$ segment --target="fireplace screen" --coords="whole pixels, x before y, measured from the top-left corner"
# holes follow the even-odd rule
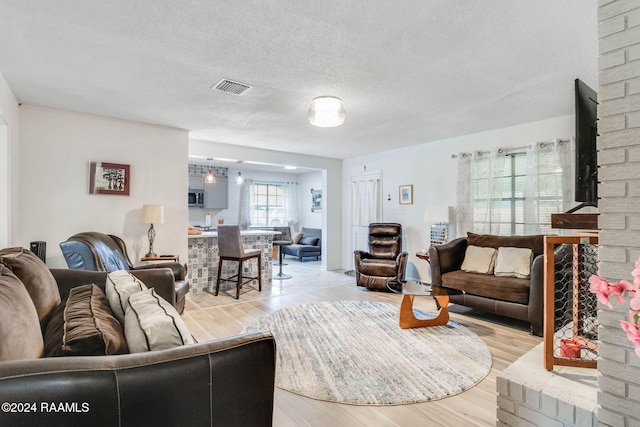
[[[545,329],[544,333],[545,357],[545,368],[550,370],[556,365],[586,367],[596,367],[598,330],[597,307],[597,297],[589,291],[588,278],[597,273],[597,236],[589,234],[580,236],[545,236],[545,257],[546,261],[545,280]]]

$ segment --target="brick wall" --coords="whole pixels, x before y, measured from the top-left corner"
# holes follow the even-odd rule
[[[609,279],[631,279],[630,272],[636,259],[640,256],[640,0],[599,0],[599,77],[598,98],[599,133],[598,142],[600,171],[599,201],[600,221],[600,274]],[[625,306],[617,305],[612,311],[601,305],[599,314],[600,330],[598,396],[598,424],[605,426],[634,426],[640,424],[640,359],[634,352],[634,348],[619,325],[619,321],[627,318],[628,298]]]

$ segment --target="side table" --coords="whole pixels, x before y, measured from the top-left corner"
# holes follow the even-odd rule
[[[430,258],[428,254],[429,253],[423,252],[418,252],[414,255],[420,259],[425,260],[430,263]]]
[[[179,262],[179,255],[158,255],[160,256],[151,257],[147,257],[145,256],[141,258],[141,261],[174,261]]]

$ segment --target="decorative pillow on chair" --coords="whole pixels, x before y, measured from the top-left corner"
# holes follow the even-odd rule
[[[134,276],[129,271],[123,270],[118,270],[108,274],[105,286],[106,295],[114,315],[123,325],[124,323],[126,308],[128,303],[129,297],[135,293],[143,291],[148,289],[146,285]]]
[[[527,248],[505,247],[498,248],[498,252],[494,274],[497,276],[513,277],[527,279],[530,277],[530,273],[533,251]]]
[[[300,239],[299,244],[304,245],[318,246],[317,245],[319,238],[315,237],[304,237]]]
[[[133,294],[129,298],[125,316],[125,336],[131,353],[168,349],[187,344],[193,344],[194,342],[188,329],[173,306],[155,293],[154,289],[150,289]]]
[[[57,307],[53,313],[45,331],[45,357],[70,356],[90,356],[124,354],[128,352],[127,346],[122,326],[113,315],[105,294],[100,288],[93,284],[89,284],[72,288],[67,299]]]
[[[300,232],[297,232],[293,234],[292,238],[293,244],[298,244],[302,238],[303,236],[304,235]]]
[[[493,248],[469,245],[466,249],[465,256],[461,268],[463,271],[487,274],[493,274],[497,251]]]

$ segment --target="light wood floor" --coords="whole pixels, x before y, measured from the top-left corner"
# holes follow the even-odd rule
[[[496,375],[519,357],[541,342],[541,338],[530,336],[525,324],[494,316],[484,315],[453,304],[450,308],[451,319],[469,328],[482,338],[492,353],[493,365],[490,373],[481,383],[464,393],[437,401],[417,404],[380,407],[370,406],[354,406],[314,400],[290,393],[276,388],[273,425],[277,427],[324,426],[403,426],[496,426]],[[399,304],[400,295],[378,292],[371,292],[355,286],[355,278],[345,275],[343,271],[323,271],[317,261],[306,261],[301,263],[294,259],[286,259],[283,272],[294,275],[290,280],[274,280],[271,285],[264,283],[262,293],[244,286],[239,300],[235,300],[231,295],[222,293],[216,297],[208,293],[190,294],[183,317],[195,338],[200,342],[241,333],[244,327],[258,318],[281,308],[314,301],[353,300],[369,300]],[[433,299],[419,296],[415,301],[415,307],[428,311],[436,311]],[[392,360],[388,366],[392,370]]]

